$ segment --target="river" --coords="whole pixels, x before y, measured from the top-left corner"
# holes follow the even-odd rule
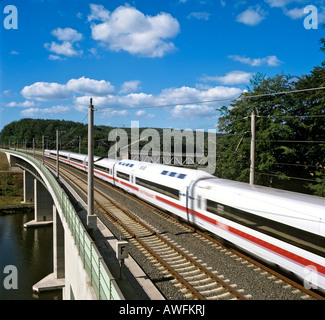
[[[31,228],[25,229],[23,224],[33,219],[34,213],[30,212],[28,213],[19,213],[11,215],[0,216],[0,300],[61,300],[62,296],[60,291],[35,294],[32,290],[32,286],[49,274],[53,272],[53,250],[52,227]],[[18,274],[17,289],[6,289],[6,284],[14,275],[13,271],[5,272],[5,266],[15,266]],[[15,283],[11,280],[10,284]]]

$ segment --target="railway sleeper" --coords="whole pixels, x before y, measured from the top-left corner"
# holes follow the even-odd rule
[[[233,295],[229,292],[224,293],[222,294],[209,297],[207,297],[207,300],[218,300],[225,299],[225,298],[230,296]],[[237,298],[234,299],[237,300]]]
[[[192,269],[196,267],[194,266],[189,262],[186,261],[183,263],[176,264],[178,265],[174,268],[177,270],[177,268],[182,269],[187,269],[185,268]]]
[[[172,256],[172,254],[165,256],[164,255],[164,259],[170,263],[183,263],[188,262],[188,260],[176,253],[174,254]]]
[[[211,280],[211,278],[205,278],[201,280],[192,281],[189,283],[193,286],[203,286],[207,285],[213,281],[212,283],[215,285],[215,281]]]
[[[197,290],[205,290],[203,289],[208,290],[215,290],[215,287],[218,285],[214,282],[212,282],[202,285],[194,285],[193,283],[189,283]],[[202,293],[203,295],[204,291]],[[219,288],[218,289],[219,291]]]
[[[176,265],[178,266],[173,268],[173,269],[178,272],[181,273],[187,272],[186,274],[190,272],[191,272],[191,270],[195,271],[193,270],[197,268],[194,266],[182,266]]]
[[[159,252],[161,254],[177,254],[176,252],[171,250],[170,247],[168,247],[164,245],[156,246],[152,246],[151,243],[146,244],[151,248],[149,249],[151,249],[156,252]]]
[[[201,274],[202,274],[201,270],[200,270],[197,268],[192,268],[192,270],[188,271],[184,270],[180,270],[179,272],[182,276],[187,278],[188,277],[192,277],[192,275]]]
[[[224,288],[219,286],[214,288],[213,288],[205,290],[206,291],[201,291],[200,289],[200,294],[205,295],[203,296],[208,296],[213,294],[217,294],[218,293],[227,290]]]
[[[198,280],[201,280],[206,278],[206,275],[202,273],[196,275],[194,275],[188,278],[187,281],[190,282]],[[210,280],[212,279],[210,278],[209,278]]]

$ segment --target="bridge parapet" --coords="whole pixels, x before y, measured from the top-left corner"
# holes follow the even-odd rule
[[[17,151],[0,149],[0,152],[5,152],[7,156],[19,158],[19,165],[22,166],[21,160],[25,161],[30,171],[36,170],[34,175],[43,183],[51,195],[62,222],[67,225],[76,247],[84,269],[88,276],[91,285],[96,295],[97,299],[102,300],[123,300],[124,298],[113,277],[106,265],[103,258],[89,235],[67,195],[51,172],[41,162],[29,155]]]

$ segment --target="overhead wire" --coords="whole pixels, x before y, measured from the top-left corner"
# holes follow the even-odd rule
[[[325,88],[325,87],[314,87],[316,88],[311,88],[295,90],[277,92],[255,95],[246,95],[242,96],[242,94],[244,94],[248,92],[243,92],[239,97],[235,98],[229,98],[215,99],[207,100],[193,101],[177,103],[165,104],[161,105],[141,106],[125,107],[125,109],[140,109],[138,108],[145,109],[149,109],[164,108],[176,106],[185,106],[185,105],[210,103],[219,102],[231,101],[242,100],[272,96],[276,95],[289,94],[305,92],[311,91],[324,90]],[[96,109],[109,109],[112,107],[108,107],[107,106],[103,107],[96,107]]]
[[[241,94],[238,98],[229,98],[206,100],[196,101],[192,101],[180,103],[166,104],[162,105],[142,106],[137,107],[135,106],[127,108],[125,109],[156,109],[172,107],[177,106],[182,106],[200,104],[221,102],[230,101],[243,100],[273,96],[306,92],[324,90],[325,87],[314,87],[316,88],[311,88],[294,90],[277,92],[255,95],[245,95]],[[262,116],[258,115],[259,118],[271,118],[269,117],[278,118],[325,118],[325,115],[306,115],[284,116]],[[255,140],[261,142],[271,142],[294,143],[325,143],[325,141],[302,141],[280,140]],[[219,143],[216,144],[234,154],[237,154],[241,159],[246,157],[237,152],[230,149],[226,147]],[[294,177],[286,177],[292,179],[296,179],[308,181],[314,181],[316,180]],[[265,175],[274,176],[280,176],[271,173],[267,174],[267,173],[256,172],[256,173]],[[96,107],[96,109],[106,109],[109,107]],[[77,128],[76,128],[68,135],[71,135]],[[88,116],[86,115],[82,122]],[[236,133],[232,135],[237,135]]]

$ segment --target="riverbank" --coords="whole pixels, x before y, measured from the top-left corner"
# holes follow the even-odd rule
[[[0,206],[0,216],[9,215],[13,214],[26,213],[33,212],[34,210],[34,204],[18,204],[14,205]]]
[[[5,153],[0,152],[0,208],[15,205],[20,206],[23,199],[23,174],[21,170],[11,170]]]

